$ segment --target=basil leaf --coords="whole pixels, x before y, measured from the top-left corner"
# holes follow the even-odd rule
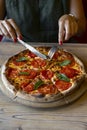
[[[40,80],[36,82],[34,86],[34,88],[35,90],[39,88],[40,86],[44,84],[45,83],[41,80]]]
[[[57,77],[61,80],[68,82],[70,82],[70,79],[64,74],[56,73]]]
[[[25,57],[21,57],[15,61],[18,61],[16,62],[26,61],[29,59]]]
[[[29,75],[29,72],[20,72],[19,75]]]
[[[71,61],[69,60],[65,60],[59,64],[61,66],[65,66],[71,63]]]

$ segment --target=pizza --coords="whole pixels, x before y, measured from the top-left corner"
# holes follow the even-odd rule
[[[37,56],[31,52],[27,49],[26,49],[13,56],[8,59],[2,67],[1,73],[1,77],[4,84],[15,96],[28,100],[32,102],[39,102],[43,103],[48,102],[53,102],[58,100],[65,96],[66,96],[77,90],[84,79],[86,74],[84,66],[80,59],[76,56],[68,51],[64,49],[59,49],[57,50],[52,58],[53,59],[45,59],[45,60]],[[37,50],[46,55],[47,55],[50,48],[51,47],[36,47]]]

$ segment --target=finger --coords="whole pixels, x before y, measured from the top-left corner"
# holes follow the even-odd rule
[[[20,31],[19,27],[18,27],[13,19],[9,19],[8,21],[12,26],[15,30],[17,37],[22,37],[21,31]]]
[[[75,32],[75,25],[73,21],[71,24],[71,36],[74,36]]]
[[[74,28],[74,35],[78,33],[78,25],[76,21],[74,21],[74,26],[73,24]]]
[[[10,37],[9,33],[5,27],[3,23],[0,24],[1,29],[0,30],[2,34],[3,35],[9,37]]]
[[[64,38],[65,41],[69,40],[70,36],[71,38],[72,31],[72,27],[69,21],[67,20],[65,23],[65,40]]]
[[[1,28],[0,31],[0,35],[2,35],[3,37],[4,33],[3,35]]]
[[[76,22],[74,20],[71,24],[71,37],[77,34],[78,27]]]
[[[59,27],[58,38],[59,44],[62,44],[64,37],[64,23],[61,21],[59,21]]]
[[[11,38],[15,41],[16,41],[17,37],[15,30],[7,20],[3,21],[3,24],[7,30]]]

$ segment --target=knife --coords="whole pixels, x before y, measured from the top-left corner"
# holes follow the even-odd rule
[[[20,43],[28,49],[33,53],[39,57],[43,59],[49,59],[49,56],[46,55],[41,53],[36,49],[32,46],[28,44],[22,40],[18,38],[17,38],[19,43]]]

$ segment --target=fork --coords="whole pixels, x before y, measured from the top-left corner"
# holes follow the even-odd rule
[[[51,60],[53,56],[57,50],[58,49],[57,46],[53,46],[49,51],[48,54],[48,56]]]

